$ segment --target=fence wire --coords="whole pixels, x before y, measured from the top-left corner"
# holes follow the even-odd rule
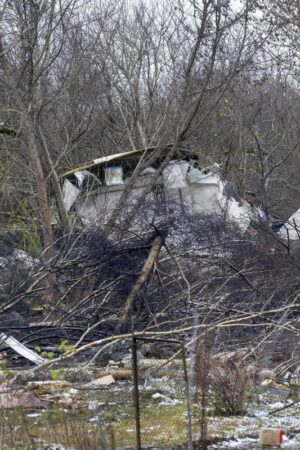
[[[132,345],[133,369],[133,378],[134,384],[133,393],[136,422],[136,443],[137,449],[147,446],[175,447],[186,441],[188,449],[192,449],[191,397],[190,397],[189,380],[184,347],[180,341],[173,341],[162,339],[137,338],[134,335]],[[145,358],[144,353],[159,354],[166,358]],[[175,355],[177,349],[177,358],[167,358],[171,351]]]

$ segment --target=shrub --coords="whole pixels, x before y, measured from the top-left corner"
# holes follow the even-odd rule
[[[246,413],[250,399],[251,400],[253,392],[253,381],[246,369],[232,362],[215,364],[211,367],[210,374],[210,383],[213,395],[215,409],[215,413],[221,415],[242,415]]]

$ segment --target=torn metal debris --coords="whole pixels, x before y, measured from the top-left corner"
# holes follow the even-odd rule
[[[253,217],[258,216],[257,211],[249,203],[238,196],[232,184],[222,180],[219,171],[219,167],[216,163],[209,167],[201,168],[198,163],[198,154],[186,149],[178,149],[173,158],[157,179],[144,204],[144,211],[141,216],[147,223],[151,223],[153,217],[168,214],[174,215],[200,213],[210,213],[225,214],[228,221],[234,223],[243,232],[247,230]],[[84,225],[100,225],[106,222],[117,205],[132,174],[141,160],[151,160],[151,164],[139,174],[138,178],[132,187],[127,198],[127,206],[133,205],[147,186],[153,184],[153,179],[162,162],[170,150],[171,145],[160,149],[154,147],[111,155],[99,158],[68,170],[62,174],[64,201],[67,211],[74,211]],[[126,215],[126,204],[122,213]]]
[[[0,344],[5,344],[17,353],[28,360],[36,364],[41,364],[47,361],[35,352],[27,347],[12,336],[8,336],[1,332],[0,337]]]

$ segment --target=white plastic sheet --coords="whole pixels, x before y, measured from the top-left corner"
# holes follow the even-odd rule
[[[69,212],[72,206],[75,202],[80,193],[80,189],[79,189],[75,186],[67,179],[65,179],[63,186],[63,199],[65,206],[67,212]]]

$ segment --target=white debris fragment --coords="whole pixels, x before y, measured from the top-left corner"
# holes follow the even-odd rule
[[[163,406],[167,406],[179,404],[183,403],[180,400],[176,399],[172,399],[158,392],[152,395],[152,398],[156,400],[160,399],[159,405]]]
[[[187,162],[181,161],[170,161],[170,164],[165,168],[163,172],[163,176],[164,182],[168,190],[169,189],[184,189],[187,185],[186,180],[186,176],[189,165]]]
[[[224,203],[225,203],[225,210],[229,221],[237,225],[242,232],[246,232],[250,225],[251,217],[251,207],[249,207],[245,205],[240,206],[235,199],[226,199]]]
[[[289,219],[282,227],[279,231],[278,234],[281,238],[290,241],[300,240],[300,209],[298,209]]]
[[[97,416],[93,416],[93,417],[89,419],[89,422],[93,423],[94,422],[99,422],[99,417]]]
[[[72,206],[75,202],[80,193],[80,189],[79,189],[75,186],[67,179],[64,180],[63,189],[63,201],[67,212],[69,212]]]
[[[1,333],[0,336],[0,343],[4,343],[12,349],[17,353],[30,361],[35,363],[36,364],[41,364],[45,362],[45,359],[32,350],[28,348],[17,340],[11,336],[7,336],[3,333]]]

